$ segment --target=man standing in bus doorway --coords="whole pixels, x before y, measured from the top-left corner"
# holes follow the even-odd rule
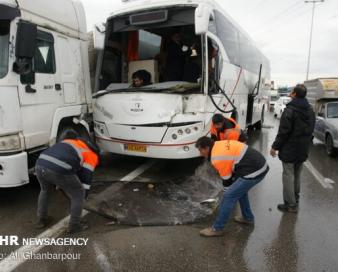
[[[98,164],[99,156],[99,150],[97,146],[89,141],[78,137],[75,132],[69,131],[63,141],[56,144],[43,152],[39,157],[36,164],[36,174],[41,187],[38,203],[38,208],[37,212],[38,218],[38,222],[36,228],[40,229],[44,228],[50,223],[51,219],[48,215],[48,201],[53,185],[59,188],[71,199],[71,207],[68,231],[71,234],[87,229],[87,225],[80,223],[84,199],[86,199],[88,195],[92,179],[93,172]]]
[[[283,166],[283,174],[282,178],[283,182],[283,197],[284,203],[277,206],[278,209],[283,212],[298,212],[298,205],[300,194],[300,179],[303,163],[307,159],[314,129],[315,123],[315,114],[311,106],[306,99],[307,89],[303,84],[298,84],[293,90],[290,95],[292,99],[287,105],[281,116],[279,130],[270,152],[271,156],[276,157],[277,151],[279,158],[282,162]]]
[[[225,117],[221,114],[215,114],[212,118],[212,123],[210,131],[211,135],[211,138],[215,141],[229,140],[233,140],[243,142],[245,143],[247,141],[247,137],[244,131],[241,130],[240,126],[233,118],[229,118]]]
[[[254,225],[254,216],[251,210],[248,195],[248,191],[263,180],[269,170],[269,167],[263,155],[254,149],[241,142],[232,140],[218,141],[214,142],[211,138],[203,137],[197,140],[196,146],[199,150],[201,156],[209,160],[217,171],[223,180],[227,180],[231,184],[224,193],[222,201],[219,207],[219,211],[213,226],[200,231],[200,235],[208,237],[223,235],[223,229],[228,220],[238,200],[239,201],[242,215],[242,217],[235,217],[235,222],[243,224]]]

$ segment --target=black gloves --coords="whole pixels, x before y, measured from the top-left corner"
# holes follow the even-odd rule
[[[235,180],[232,176],[230,179],[224,180],[223,181],[223,185],[224,187],[228,187],[232,185],[235,181]]]

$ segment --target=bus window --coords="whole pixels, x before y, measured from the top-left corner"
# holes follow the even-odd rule
[[[145,60],[154,59],[156,55],[160,54],[161,40],[161,36],[142,30],[140,30],[139,33],[139,46],[138,50],[139,54],[139,59],[141,60]]]

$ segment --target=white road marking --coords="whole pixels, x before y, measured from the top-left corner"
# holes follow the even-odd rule
[[[130,173],[120,180],[120,181],[125,182],[129,182],[133,180],[148,169],[153,166],[156,161],[154,160],[150,160],[150,161],[142,165]]]
[[[39,252],[45,245],[25,245],[10,254],[0,262],[0,272],[10,272],[17,268],[20,265],[27,261],[24,257],[24,253],[30,252],[33,254]],[[42,233],[36,237],[37,239],[50,238],[55,238],[62,234],[66,229],[68,225],[70,217],[67,216],[56,224]],[[154,165],[155,160],[151,160],[146,163],[140,166],[130,173],[121,179],[120,181],[127,182],[131,181]],[[83,209],[82,216],[86,216],[89,212]],[[13,255],[18,257],[16,258],[12,257],[11,254],[15,254]]]
[[[101,269],[101,271],[105,272],[109,272],[112,271],[112,268],[108,259],[108,258],[103,252],[100,248],[97,243],[94,242],[94,245],[93,245],[96,256],[97,263],[98,263]]]
[[[306,161],[304,164],[311,173],[322,186],[324,188],[329,189],[333,189],[333,185],[331,185],[335,183],[336,182],[328,178],[326,178],[310,163],[312,162]]]

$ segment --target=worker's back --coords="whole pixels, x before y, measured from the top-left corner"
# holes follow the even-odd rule
[[[87,153],[87,156],[93,156],[95,161],[97,161],[97,156],[88,146],[83,140],[78,139],[76,140],[65,140],[52,146],[41,154],[37,162],[38,165],[43,166],[58,173],[63,174],[76,174],[81,168],[83,164],[84,160],[84,154]]]

